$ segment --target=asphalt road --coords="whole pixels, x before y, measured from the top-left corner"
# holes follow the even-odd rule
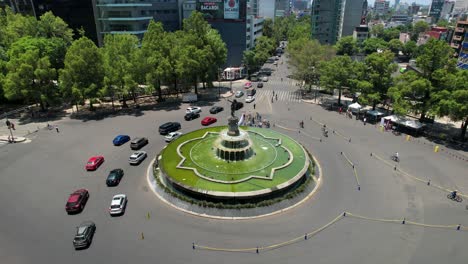
[[[318,158],[323,169],[323,183],[317,194],[304,204],[286,213],[260,219],[239,221],[226,221],[190,216],[165,205],[148,189],[145,172],[150,161],[166,144],[157,131],[158,126],[167,121],[180,121],[184,133],[201,127],[200,122],[213,104],[224,106],[225,110],[217,115],[219,124],[226,124],[229,113],[229,102],[200,103],[203,109],[200,120],[183,121],[183,113],[188,104],[176,104],[162,110],[145,111],[139,116],[129,115],[110,117],[97,121],[86,121],[66,119],[60,122],[60,133],[42,129],[29,144],[13,144],[0,147],[0,198],[3,204],[0,214],[0,263],[221,263],[466,263],[468,252],[464,249],[468,236],[468,232],[379,222],[345,218],[308,240],[259,254],[191,250],[192,243],[224,248],[247,248],[279,243],[323,226],[344,211],[376,218],[405,219],[420,222],[445,225],[460,224],[468,226],[466,203],[455,203],[445,198],[446,193],[394,173],[393,169],[369,155],[371,151],[386,159],[396,150],[400,153],[402,169],[416,176],[429,179],[434,183],[468,192],[467,163],[433,152],[430,147],[405,141],[403,137],[381,132],[376,128],[328,111],[317,105],[302,103],[293,98],[270,102],[272,92],[282,94],[295,93],[297,87],[286,78],[288,72],[285,64],[280,64],[264,87],[260,88],[255,110],[273,122],[292,129],[298,129],[299,121],[304,120],[305,126],[301,133],[276,127],[272,128],[295,138]],[[138,166],[130,166],[127,161],[131,151],[128,143],[119,147],[112,146],[112,138],[118,134],[128,134],[132,137],[147,136],[150,143],[144,147],[150,157]],[[98,227],[91,248],[76,252],[72,245],[75,228],[83,220],[93,220]],[[77,188],[88,188],[91,196],[83,212],[76,215],[67,215],[64,208],[68,195]],[[120,217],[110,217],[107,211],[113,194],[126,193],[129,200],[126,214]],[[105,179],[110,169],[121,167],[126,173],[119,187],[110,188],[105,185]],[[351,143],[334,133],[320,142],[309,137],[321,137],[320,126],[312,121],[311,117],[351,138]],[[106,162],[95,172],[86,172],[83,167],[89,157],[98,154],[105,156]],[[356,187],[356,180],[349,165],[339,152],[344,152],[356,166],[361,187],[359,192]],[[253,112],[253,104],[246,104],[240,112]],[[243,89],[239,84],[233,89]]]

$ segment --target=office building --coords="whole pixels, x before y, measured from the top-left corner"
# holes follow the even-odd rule
[[[439,20],[443,6],[445,2],[445,0],[432,0],[431,7],[430,5],[429,15],[431,18],[433,23],[435,23]]]
[[[243,53],[247,48],[248,45],[251,49],[253,44],[255,46],[256,38],[261,35],[260,28],[263,28],[263,20],[247,14],[247,0],[234,0],[230,1],[226,0],[197,0],[197,4],[196,9],[203,14],[204,17],[211,26],[218,31],[222,39],[225,43],[227,47],[227,59],[225,67],[236,67],[242,64]]]
[[[390,2],[389,1],[381,0],[376,0],[374,4],[374,12],[379,15],[384,15],[388,13],[389,9]]]
[[[361,25],[361,22],[363,11],[367,9],[367,0],[346,0],[345,4],[344,15],[342,21],[342,28],[340,38],[346,36],[352,36],[354,30],[357,26]]]
[[[466,12],[468,12],[468,0],[456,0],[454,7],[454,11],[456,14],[460,14]]]
[[[416,15],[419,11],[420,10],[420,6],[413,2],[408,8],[408,15],[413,16],[411,15]]]
[[[308,1],[300,0],[294,0],[293,3],[293,7],[294,9],[299,11],[303,11],[307,9]]]
[[[344,13],[344,0],[314,0],[312,4],[311,13],[311,24],[312,38],[316,39],[322,44],[328,44],[333,45],[340,38],[342,29],[342,24]]]
[[[32,1],[30,0],[0,0],[0,8],[4,8],[8,5],[12,10],[13,12],[18,13],[23,13],[21,14],[36,16],[34,6]]]
[[[273,19],[274,20],[276,12],[276,9],[275,0],[258,0],[258,16],[260,17]]]
[[[400,3],[400,0],[395,0],[395,4],[394,5],[395,9],[397,9]]]
[[[183,20],[189,17],[192,13],[192,12],[196,10],[196,0],[184,0],[182,3],[182,20]]]
[[[290,15],[291,9],[291,4],[290,0],[275,0],[275,16],[279,17],[286,16]]]
[[[315,0],[312,4],[311,14],[312,32],[312,38],[317,39],[322,44],[327,44],[334,45],[339,38],[346,36],[352,36],[356,27],[358,27],[361,23],[363,12],[367,10],[367,1],[361,0]]]
[[[97,36],[99,45],[102,45],[105,34],[120,34],[124,33],[136,35],[140,40],[146,31],[150,21],[154,20],[163,24],[165,30],[172,31],[179,29],[180,24],[179,9],[179,5],[177,0],[142,0],[138,1],[130,0],[92,0],[96,25]]]
[[[259,0],[247,0],[247,14],[255,17],[259,17]]]
[[[450,17],[453,11],[455,3],[454,1],[445,1],[442,7],[442,9],[440,15],[440,19],[443,19],[448,20]]]
[[[94,18],[92,0],[84,0],[80,1],[72,0],[34,0],[34,6],[37,17],[39,17],[46,12],[51,11],[54,15],[59,17],[67,23],[69,27],[76,31],[81,28],[83,28],[85,32],[85,36],[97,43],[97,39],[95,19]]]

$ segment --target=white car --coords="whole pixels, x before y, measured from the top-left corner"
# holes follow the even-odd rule
[[[250,103],[254,101],[255,100],[255,96],[247,96],[245,100],[247,102],[245,103]]]
[[[188,114],[189,113],[199,113],[201,112],[201,108],[199,107],[190,107],[186,109],[186,113]]]
[[[276,61],[272,64],[274,65],[278,65],[278,62]]]
[[[147,157],[147,153],[144,151],[135,151],[129,158],[129,162],[131,165],[135,165],[139,164]]]
[[[170,142],[176,139],[182,135],[182,132],[170,132],[169,134],[165,136],[165,140],[166,142]]]
[[[236,91],[235,96],[237,98],[239,98],[243,96],[244,94],[244,92],[242,91]]]
[[[263,82],[268,82],[268,77],[264,76],[262,79]]]
[[[110,215],[120,215],[124,213],[126,208],[127,202],[127,198],[125,194],[117,194],[119,195],[114,195],[112,200],[111,203],[109,210]]]

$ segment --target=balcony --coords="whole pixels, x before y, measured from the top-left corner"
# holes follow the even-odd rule
[[[464,33],[464,28],[460,27],[456,27],[455,30],[456,33]]]
[[[461,41],[462,39],[463,38],[459,35],[454,35],[453,38],[454,41]]]
[[[456,43],[451,43],[450,46],[455,49],[458,49],[460,45]]]

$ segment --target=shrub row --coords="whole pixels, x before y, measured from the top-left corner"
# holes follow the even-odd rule
[[[234,204],[216,203],[208,201],[202,200],[197,200],[186,196],[174,191],[166,186],[162,183],[159,177],[159,171],[155,166],[153,170],[154,176],[158,185],[163,188],[165,192],[170,194],[178,199],[191,204],[206,208],[229,209],[241,209],[262,207],[266,207],[281,202],[285,200],[291,199],[302,193],[310,183],[313,179],[310,177],[308,177],[305,182],[298,187],[294,190],[281,197],[266,200],[255,203]],[[314,165],[313,169],[316,167]]]

